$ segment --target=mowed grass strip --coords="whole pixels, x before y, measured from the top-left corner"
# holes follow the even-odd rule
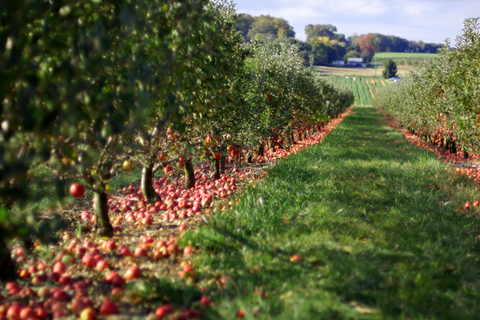
[[[238,205],[232,210],[214,214],[207,225],[195,233],[186,233],[181,241],[197,245],[200,249],[193,259],[200,287],[206,287],[206,293],[214,298],[215,307],[205,315],[212,319],[235,319],[239,310],[245,312],[245,319],[480,319],[480,275],[479,246],[475,243],[480,219],[476,215],[459,211],[458,207],[467,200],[473,200],[477,191],[470,181],[447,172],[444,164],[434,155],[407,142],[401,134],[387,127],[384,118],[372,108],[355,108],[355,114],[348,117],[321,143],[283,161],[271,170],[265,180],[259,181],[240,197]],[[302,261],[290,262],[290,256],[299,254]]]

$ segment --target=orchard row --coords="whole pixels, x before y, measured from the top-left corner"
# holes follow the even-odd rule
[[[255,165],[238,167],[227,165],[220,179],[213,180],[208,176],[210,164],[194,165],[196,181],[195,188],[180,190],[182,174],[153,180],[155,190],[164,200],[149,205],[139,197],[141,191],[133,184],[125,189],[125,197],[109,195],[108,203],[114,226],[115,237],[108,240],[99,239],[89,234],[81,235],[78,229],[76,237],[69,231],[64,232],[61,240],[53,246],[46,246],[37,241],[29,255],[22,246],[12,249],[12,256],[18,269],[19,279],[6,282],[3,289],[0,285],[0,320],[13,319],[62,319],[79,318],[83,320],[95,320],[98,316],[138,314],[148,319],[194,319],[207,312],[203,317],[209,318],[208,311],[214,300],[210,298],[216,289],[225,287],[230,281],[228,276],[223,275],[213,279],[205,279],[192,257],[208,253],[193,245],[184,234],[193,228],[208,215],[217,215],[228,207],[236,206],[239,198],[222,200],[236,192],[242,193],[242,189],[238,190],[236,184],[249,181],[252,188],[264,183],[260,178],[267,173],[254,174]],[[326,136],[350,111],[345,112],[318,133],[294,144],[288,151],[278,148],[273,152],[267,150],[261,160],[273,161],[287,157],[322,141]],[[82,211],[76,222],[83,229],[89,229],[96,218],[89,207],[75,210]],[[146,297],[138,287],[164,288],[152,292]],[[293,263],[302,260],[298,254],[293,254],[289,260]],[[172,285],[186,293],[179,295],[174,290],[170,290]],[[264,297],[264,291],[258,291]]]
[[[93,192],[96,235],[110,237],[114,233],[109,217],[108,195],[110,179],[125,170],[130,170],[133,164],[142,166],[142,201],[153,204],[161,200],[155,189],[153,174],[160,169],[170,176],[174,170],[183,170],[185,175],[185,191],[195,186],[194,162],[211,160],[215,178],[220,178],[223,163],[243,158],[250,163],[261,159],[266,150],[289,150],[297,139],[308,137],[350,106],[354,100],[349,88],[324,82],[309,68],[304,66],[295,46],[277,46],[267,43],[242,44],[235,27],[237,17],[234,7],[225,1],[185,0],[58,1],[43,3],[19,0],[0,4],[0,47],[0,96],[2,117],[0,135],[0,257],[9,257],[7,242],[17,236],[27,241],[32,235],[43,239],[51,233],[49,224],[36,224],[32,204],[44,199],[49,186],[55,186],[57,196],[54,201],[64,205],[72,202],[67,189],[75,196],[81,196],[85,188]],[[9,277],[9,271],[2,269],[10,262],[2,258],[1,277]],[[38,173],[46,168],[51,172],[46,176]]]
[[[456,39],[456,49],[451,51],[448,41],[438,58],[425,62],[422,68],[400,84],[384,88],[376,95],[375,103],[380,106],[410,131],[421,137],[426,141],[441,147],[455,154],[457,151],[463,151],[465,157],[480,151],[480,96],[478,90],[480,83],[479,61],[480,53],[480,40],[478,19],[465,19],[464,34]]]

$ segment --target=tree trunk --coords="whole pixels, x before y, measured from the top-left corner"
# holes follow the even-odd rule
[[[222,155],[220,161],[221,159],[220,168],[220,172],[221,174],[225,174],[226,166],[226,156],[224,155]]]
[[[259,146],[258,151],[258,155],[263,157],[264,155],[264,145],[262,142]]]
[[[220,159],[214,159],[212,163],[213,171],[214,169],[214,174],[213,179],[220,179]]]
[[[109,220],[108,211],[108,198],[106,192],[100,192],[94,191],[94,203],[95,223],[96,235],[103,237],[109,237],[113,236],[113,228]]]
[[[247,156],[247,163],[252,163],[253,153],[254,152],[250,151]]]
[[[291,144],[295,144],[295,140],[293,130],[290,134],[291,138]]]
[[[238,167],[241,168],[242,166],[242,160],[241,162],[242,152],[240,146],[238,146],[239,151],[240,149],[238,156]]]
[[[195,188],[195,176],[193,167],[191,159],[187,159],[184,164],[185,180],[185,189]]]
[[[284,141],[283,145],[284,143],[285,148],[289,149],[291,144],[290,137],[290,136],[288,133],[285,137]]]
[[[454,141],[452,141],[450,145],[450,151],[452,154],[456,154],[456,142]]]
[[[154,165],[153,161],[150,161],[147,166],[144,166],[142,170],[141,181],[141,187],[142,193],[144,198],[147,203],[154,203],[160,199],[158,195],[155,191],[153,187],[153,169]]]
[[[4,239],[0,239],[0,280],[5,281],[9,280],[13,280],[17,277],[16,268],[15,264],[11,257],[11,253],[9,249],[8,249]],[[0,228],[0,232],[2,231]]]

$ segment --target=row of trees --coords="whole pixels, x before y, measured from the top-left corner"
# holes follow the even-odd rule
[[[271,40],[291,38],[295,37],[295,33],[293,29],[285,19],[262,15],[257,17],[254,17],[248,14],[241,14],[238,16],[237,29],[243,38],[244,42],[249,42],[255,40],[264,40],[267,38]]]
[[[409,40],[399,37],[391,35],[385,35],[377,33],[369,33],[373,38],[373,44],[376,52],[405,52],[428,53],[437,53],[437,51],[443,47],[443,44],[430,43],[426,43],[420,40],[418,41],[413,41]],[[360,35],[354,34],[346,39],[350,46],[349,50],[355,50],[359,47],[355,47],[360,44],[361,40],[365,35]]]
[[[44,187],[53,185],[58,192],[53,204],[68,204],[66,189],[70,182],[82,180],[86,188],[93,192],[96,232],[99,236],[111,236],[113,231],[108,214],[107,196],[110,179],[124,169],[122,165],[126,160],[134,160],[142,165],[142,191],[146,201],[152,202],[159,199],[152,186],[152,177],[155,169],[171,170],[170,164],[175,162],[185,169],[186,187],[195,185],[192,162],[202,156],[212,160],[218,177],[219,156],[232,148],[249,147],[260,154],[269,140],[284,138],[286,147],[294,142],[291,138],[294,131],[303,134],[314,129],[328,118],[342,112],[354,102],[351,90],[325,83],[298,59],[298,49],[294,46],[257,43],[244,44],[236,31],[237,15],[232,5],[224,1],[194,0],[106,0],[99,2],[63,0],[43,3],[19,0],[0,3],[0,43],[7,44],[0,47],[0,110],[1,114],[0,147],[0,276],[9,278],[14,272],[8,250],[8,241],[15,237],[28,241],[33,236],[44,237],[50,234],[51,223],[36,224],[31,204],[45,198]],[[47,179],[38,173],[46,166],[53,172]]]
[[[443,46],[442,44],[426,43],[422,41],[411,41],[395,36],[389,36],[376,33],[361,35],[353,35],[347,38],[344,34],[340,34],[335,26],[328,24],[310,24],[305,27],[305,33],[307,37],[305,42],[295,39],[295,33],[292,28],[286,20],[266,15],[256,16],[252,16],[248,14],[239,14],[237,26],[237,30],[242,36],[245,43],[254,40],[263,40],[268,39],[277,43],[284,43],[295,44],[299,46],[299,54],[304,60],[307,66],[310,60],[310,55],[313,55],[315,65],[324,65],[329,64],[336,60],[344,60],[345,62],[350,58],[361,58],[366,62],[370,62],[376,52],[412,52],[435,53]]]
[[[480,149],[480,97],[478,90],[480,83],[480,72],[478,59],[480,55],[480,33],[479,18],[465,19],[463,35],[457,37],[455,50],[450,50],[448,41],[437,58],[424,63],[423,67],[398,86],[388,86],[380,90],[375,99],[376,104],[383,107],[387,113],[394,117],[410,130],[428,141],[454,152],[460,145],[466,156],[471,152],[478,153]]]

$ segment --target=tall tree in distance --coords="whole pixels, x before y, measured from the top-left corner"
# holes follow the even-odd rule
[[[391,59],[386,62],[385,63],[385,68],[383,72],[382,73],[384,78],[387,79],[397,76],[397,66],[395,62]]]
[[[242,36],[245,41],[247,40],[247,35],[250,29],[252,24],[254,21],[254,17],[249,14],[244,13],[246,14],[238,14],[237,26],[237,30]]]
[[[363,36],[362,36],[359,41],[360,48],[361,52],[361,56],[364,60],[366,62],[370,62],[375,54],[375,40],[373,35],[372,34],[368,34]]]
[[[273,17],[269,15],[262,15],[258,17],[253,17],[253,21],[245,39],[248,41],[255,38],[263,38],[268,37],[274,40],[278,38],[286,38],[295,37],[295,33],[293,29],[285,19]]]
[[[334,40],[335,36],[334,32],[337,32],[337,28],[335,26],[328,24],[324,25],[320,24],[311,25],[313,24],[308,24],[305,28],[305,32],[307,36],[306,42],[310,42],[321,37],[327,37]]]

